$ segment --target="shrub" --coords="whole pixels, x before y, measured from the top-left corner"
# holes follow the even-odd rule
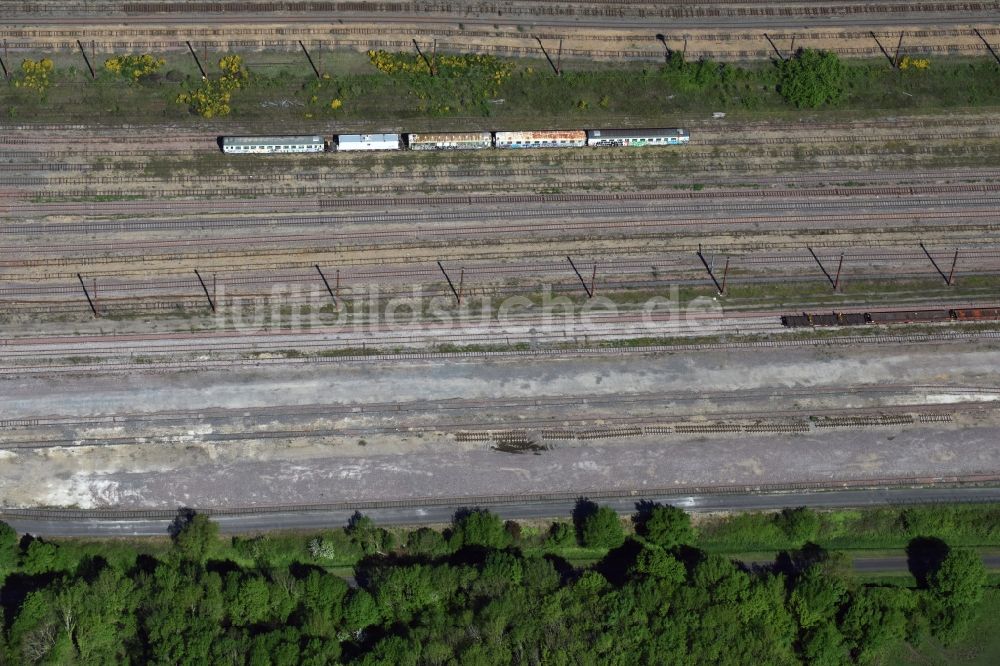
[[[795,56],[779,64],[780,71],[779,92],[786,101],[800,108],[814,108],[827,104],[834,104],[842,98],[845,84],[845,67],[834,53],[801,48]]]
[[[581,540],[584,546],[596,548],[616,548],[624,542],[625,536],[618,514],[612,509],[608,507],[598,507],[596,511],[592,512],[583,519],[580,529]]]
[[[105,69],[114,74],[130,81],[137,81],[144,77],[148,77],[158,71],[166,63],[163,58],[158,59],[149,54],[141,55],[128,55],[116,56],[105,60]]]
[[[484,509],[477,509],[470,511],[457,513],[453,524],[452,543],[454,548],[470,545],[492,548],[504,548],[511,544],[511,537],[499,517]]]
[[[681,509],[671,506],[658,504],[651,507],[648,512],[641,512],[633,517],[638,533],[644,537],[650,542],[667,549],[678,545],[691,543],[694,538],[694,532],[691,525],[690,516]]]
[[[815,540],[819,532],[820,524],[820,518],[815,512],[807,507],[800,507],[793,509],[784,509],[775,516],[775,524],[793,543],[800,544]]]
[[[22,60],[20,73],[15,76],[14,83],[15,88],[31,91],[40,96],[44,96],[51,84],[51,74],[54,68],[53,60],[46,58],[35,61],[28,59]]]
[[[424,527],[411,532],[408,536],[406,543],[406,551],[412,554],[433,557],[439,556],[448,553],[448,545],[441,533],[430,528]]]
[[[567,523],[561,522],[554,522],[551,527],[548,535],[546,539],[546,546],[559,548],[573,545],[576,540],[576,535],[573,526]]]
[[[181,93],[177,98],[177,103],[188,105],[193,112],[205,118],[225,116],[231,112],[231,98],[234,91],[241,89],[249,78],[249,74],[243,65],[242,58],[236,55],[222,57],[219,62],[219,67],[222,72],[221,76],[216,81],[204,80],[198,88]]]

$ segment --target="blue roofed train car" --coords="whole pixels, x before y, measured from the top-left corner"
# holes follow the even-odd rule
[[[689,133],[683,129],[607,129],[603,130],[587,130],[587,146],[610,147],[618,146],[631,147],[677,145],[687,144],[689,140]]]

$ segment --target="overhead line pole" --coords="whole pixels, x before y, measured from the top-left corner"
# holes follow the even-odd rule
[[[892,68],[896,68],[896,64],[893,59],[888,53],[879,40],[875,34],[874,31],[870,31],[870,35],[876,42],[876,43],[883,54],[889,61]]]
[[[591,290],[588,286],[585,280],[575,265],[573,261],[570,256],[566,257],[572,268],[575,273],[580,281],[589,299],[594,295]],[[596,272],[596,263],[595,265],[595,274]]]
[[[77,43],[79,48],[87,66],[92,76],[92,79],[96,79],[96,73],[92,66],[91,62],[86,53],[85,48],[80,40],[78,38]]]
[[[440,261],[436,261],[439,267],[454,295],[458,304],[461,304],[461,294],[457,291],[448,274]]]
[[[979,37],[995,60],[1000,64],[1000,57],[989,42],[985,38],[977,28],[973,28],[974,33]]]
[[[954,282],[953,280],[959,252],[958,248],[956,248],[954,256],[952,265],[947,279],[947,283],[949,286],[953,286]]]
[[[206,297],[209,303],[212,312],[216,312],[216,306],[208,289],[198,270],[194,268],[194,271],[204,291]]]
[[[5,59],[10,60],[7,51],[7,42],[4,38],[3,47],[4,53],[4,57],[0,59],[0,68],[2,68],[5,80],[10,78],[10,74],[5,63]]]
[[[714,275],[709,264],[703,254],[701,244],[699,244],[697,255],[715,285],[720,296],[724,294],[724,290]]]
[[[325,286],[333,301],[335,307],[339,307],[337,299],[326,278],[323,272],[318,264],[315,264],[315,267],[321,278]]]
[[[837,280],[834,279],[825,268],[820,260],[816,254],[811,247],[806,247],[818,265],[825,276],[831,284],[836,291],[837,285]],[[838,270],[838,280],[839,278],[839,268]],[[843,255],[841,258],[841,262],[842,264]]]
[[[297,40],[304,53],[317,79],[321,79],[321,75],[312,58],[304,44],[301,40]]]
[[[899,55],[903,38],[906,32],[901,31],[894,57],[893,61],[894,63],[894,67],[898,69],[899,67]]]
[[[77,273],[78,278],[87,300],[95,318],[99,318],[99,314],[93,301],[91,298],[81,274]]]
[[[207,75],[203,67],[201,62],[198,57],[190,42],[191,41],[186,41],[186,45],[188,46],[189,50],[195,61],[201,73],[203,80],[207,79]]]
[[[919,245],[924,252],[927,257],[930,261],[935,269],[946,283],[950,286],[950,278],[942,271],[933,257],[922,242],[920,242]],[[956,263],[957,261],[957,249],[956,251]]]
[[[767,33],[763,33],[765,38],[771,46],[774,51],[781,61],[784,61],[786,58],[780,51]]]

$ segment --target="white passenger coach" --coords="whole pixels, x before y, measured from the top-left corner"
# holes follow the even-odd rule
[[[284,136],[282,137],[224,137],[222,141],[222,149],[224,153],[236,154],[302,153],[325,152],[326,146],[323,136]]]
[[[336,151],[370,151],[393,150],[400,150],[400,134],[355,134],[353,135],[337,135]]]

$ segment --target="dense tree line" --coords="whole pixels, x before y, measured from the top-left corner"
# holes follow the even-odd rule
[[[187,516],[177,524],[172,546],[155,556],[119,548],[83,555],[72,547],[18,534],[0,522],[0,570],[3,622],[0,664],[484,664],[821,664],[872,663],[901,642],[933,635],[947,641],[960,635],[973,616],[987,583],[980,557],[930,537],[912,542],[908,555],[918,584],[916,588],[860,585],[841,559],[812,544],[781,554],[771,567],[749,567],[691,546],[695,532],[686,513],[673,507],[641,503],[633,519],[635,534],[628,534],[611,509],[580,501],[571,524],[555,523],[546,538],[553,547],[578,544],[608,547],[605,558],[581,569],[554,555],[526,555],[519,547],[521,527],[482,510],[460,511],[449,530],[416,529],[401,541],[363,516],[356,516],[342,533],[364,556],[354,570],[356,586],[312,562],[333,547],[322,538],[309,540],[304,560],[278,565],[262,539],[235,539],[236,551],[253,565],[219,557],[218,528],[202,515]],[[793,510],[774,518],[788,531],[807,536],[815,532],[816,516],[809,510]]]

